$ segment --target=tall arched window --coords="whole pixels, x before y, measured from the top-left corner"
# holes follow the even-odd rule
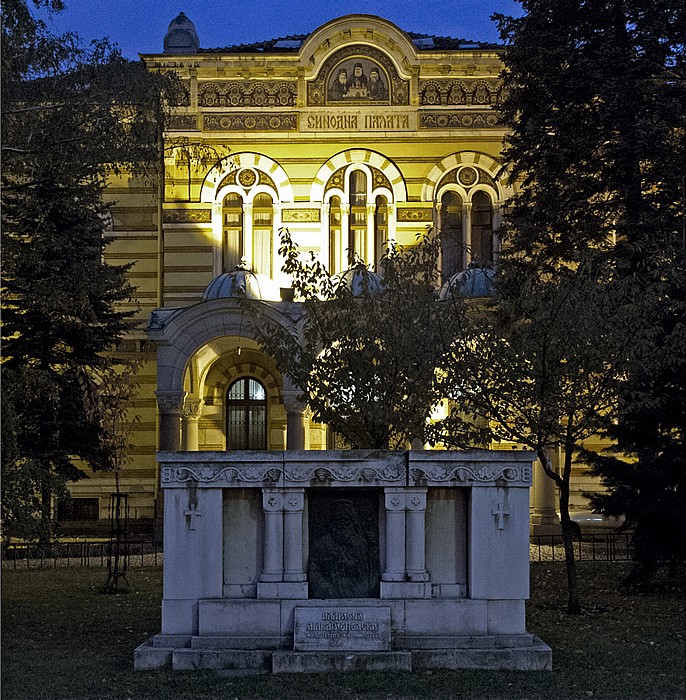
[[[349,188],[350,207],[349,230],[349,241],[348,262],[351,266],[357,258],[365,260],[366,256],[367,226],[367,177],[365,173],[359,170],[355,170],[350,173]]]
[[[376,270],[379,270],[380,262],[386,252],[388,243],[388,207],[386,197],[380,195],[376,197],[374,227],[374,252],[375,258],[374,262]]]
[[[254,272],[272,277],[272,251],[273,229],[273,204],[272,197],[265,193],[260,193],[254,197],[252,210],[253,222],[253,244],[252,259]]]
[[[230,193],[225,198],[223,204],[223,234],[222,257],[222,267],[224,272],[230,272],[238,265],[243,255],[243,200],[237,193]]]
[[[478,191],[473,194],[472,201],[472,243],[471,260],[478,265],[491,265],[493,261],[493,205],[490,197],[485,191]]]
[[[332,196],[329,205],[329,271],[333,273],[341,270],[340,252],[341,244],[341,227],[342,223],[341,216],[341,201],[339,196]]]
[[[245,377],[234,382],[228,389],[226,400],[226,439],[227,449],[246,450],[253,450],[267,449],[267,397],[265,387],[258,381],[252,378]]]
[[[440,212],[441,222],[441,273],[445,281],[464,266],[465,256],[465,247],[463,237],[463,208],[461,196],[453,191],[447,191],[442,195]]]

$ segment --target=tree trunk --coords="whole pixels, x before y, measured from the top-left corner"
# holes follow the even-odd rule
[[[562,479],[559,495],[560,514],[568,585],[568,597],[567,614],[581,614],[581,605],[579,593],[573,538],[574,533],[569,510],[570,482],[572,457],[572,447],[566,444]]]

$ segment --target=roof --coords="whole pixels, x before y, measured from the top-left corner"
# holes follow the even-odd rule
[[[198,53],[277,53],[296,54],[310,34],[297,34],[264,41],[245,44],[234,45],[218,48],[200,48]],[[408,32],[408,36],[419,51],[435,51],[484,50],[499,48],[498,44],[474,41],[458,38],[437,36]]]

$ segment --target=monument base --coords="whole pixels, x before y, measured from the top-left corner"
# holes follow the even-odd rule
[[[468,648],[440,648],[367,652],[302,652],[287,650],[208,649],[196,646],[198,640],[193,639],[193,647],[155,646],[155,637],[135,649],[134,664],[135,670],[149,670],[166,667],[175,670],[212,669],[227,671],[263,673],[315,673],[319,672],[402,671],[408,672],[444,669],[470,669],[548,671],[552,670],[552,650],[536,636],[526,635],[528,643],[517,646],[500,646],[497,638],[472,639]],[[443,643],[461,643],[454,638]]]
[[[387,600],[379,599],[303,600],[216,599],[199,601],[197,634],[157,634],[135,650],[134,667],[138,671],[171,666],[174,670],[210,669],[283,673],[306,673],[332,671],[386,670],[408,671],[440,669],[485,668],[516,670],[551,670],[553,652],[540,639],[526,632],[524,621],[524,601],[479,601],[466,598]]]

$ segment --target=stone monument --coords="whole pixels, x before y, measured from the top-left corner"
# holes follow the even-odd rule
[[[525,631],[525,602],[529,595],[529,498],[533,453],[517,451],[355,451],[327,452],[289,450],[282,452],[190,452],[158,453],[164,496],[164,584],[161,632],[135,650],[135,669],[169,666],[181,670],[207,668],[283,672],[308,672],[332,670],[413,670],[469,668],[551,670],[552,652],[541,640]]]

